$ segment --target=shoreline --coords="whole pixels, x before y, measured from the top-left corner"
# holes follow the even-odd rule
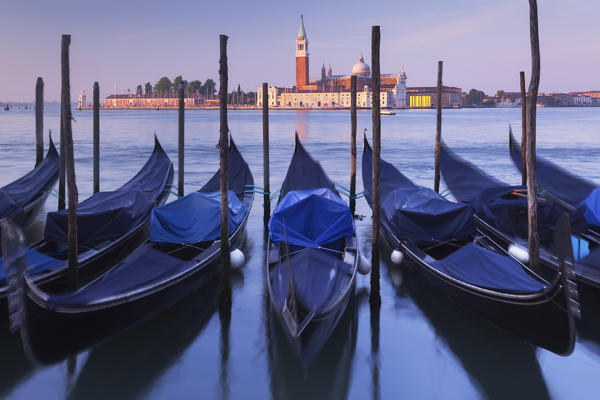
[[[269,111],[349,111],[351,107],[321,107],[317,108],[303,107],[269,107]],[[145,110],[168,111],[177,111],[179,107],[161,107],[157,108],[153,107],[99,107],[100,110]],[[449,107],[445,106],[441,108],[446,110],[453,109],[509,109],[511,108],[520,109],[522,106],[506,107],[499,107],[477,106],[467,105],[459,107]],[[228,105],[227,110],[246,111],[261,111],[263,107],[251,106],[234,106]],[[595,108],[600,107],[600,105],[574,106],[548,106],[538,105],[537,108]],[[435,110],[435,107],[420,108],[400,107],[387,107],[380,110]],[[210,106],[208,107],[185,107],[185,110],[219,110],[218,106]],[[93,107],[73,107],[77,110],[93,110]],[[357,107],[357,111],[371,110],[371,107]]]

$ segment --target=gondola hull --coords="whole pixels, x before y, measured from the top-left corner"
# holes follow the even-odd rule
[[[454,282],[443,274],[439,273],[419,256],[415,246],[409,242],[399,240],[387,231],[382,229],[383,241],[392,249],[399,249],[410,259],[406,264],[418,274],[427,283],[477,314],[492,324],[531,343],[561,355],[569,355],[573,350],[575,337],[574,318],[567,310],[567,295],[563,286],[560,282],[556,282],[550,290],[526,296],[516,296],[499,295],[491,291],[487,291]]]
[[[100,275],[117,262],[129,254],[138,247],[148,238],[150,223],[149,218],[148,219],[117,240],[108,244],[102,248],[89,250],[79,255],[78,266],[78,275],[80,284],[89,282]],[[45,273],[31,278],[34,283],[45,291],[52,292],[63,292],[70,289],[71,285],[67,271],[69,266],[65,261],[65,264],[47,273]],[[7,292],[7,286],[0,287],[0,319],[4,319],[8,318]],[[163,204],[168,197],[168,192],[161,194],[157,202],[157,206]],[[172,169],[167,184],[171,184],[173,177]],[[34,250],[39,247],[43,242],[32,246]]]
[[[34,359],[45,364],[57,362],[70,355],[106,340],[155,316],[176,304],[184,298],[210,284],[214,284],[214,277],[220,272],[220,247],[217,242],[209,249],[200,262],[176,280],[165,282],[164,286],[158,286],[149,293],[144,293],[140,296],[101,305],[96,307],[92,306],[69,310],[56,310],[49,307],[30,289],[26,301],[27,323],[25,340]],[[230,239],[232,248],[241,245],[246,221]]]
[[[297,357],[304,369],[307,370],[313,361],[319,354],[335,330],[339,322],[345,314],[350,302],[355,302],[355,282],[353,282],[349,294],[338,303],[335,308],[326,313],[315,316],[309,323],[299,336],[295,336],[291,333],[286,324],[280,311],[275,304],[271,301],[270,310],[270,314],[275,316],[285,337],[287,342]]]

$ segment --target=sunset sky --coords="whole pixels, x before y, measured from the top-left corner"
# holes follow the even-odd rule
[[[444,60],[444,84],[461,87],[465,92],[474,87],[493,95],[497,89],[518,90],[519,70],[525,70],[528,81],[530,72],[529,9],[527,0],[469,0],[410,2],[390,1],[221,1],[111,1],[4,1],[0,15],[0,101],[33,101],[36,76],[43,76],[46,85],[45,100],[58,100],[60,95],[60,34],[71,33],[71,87],[74,100],[81,89],[91,92],[93,81],[100,81],[101,97],[112,93],[116,84],[119,93],[148,81],[154,84],[163,74],[171,78],[181,74],[187,80],[218,79],[218,34],[229,35],[229,66],[230,88],[241,84],[242,90],[255,91],[261,82],[292,87],[295,77],[295,41],[301,13],[303,14],[309,43],[311,77],[319,77],[321,63],[331,64],[334,74],[348,74],[362,52],[369,65],[371,25],[381,25],[381,69],[383,73],[397,73],[403,66],[408,76],[407,86],[435,85],[437,60]],[[540,91],[557,92],[600,88],[600,44],[600,1],[562,0],[538,0],[542,66]]]

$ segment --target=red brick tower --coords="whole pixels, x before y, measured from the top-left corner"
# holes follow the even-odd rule
[[[297,89],[302,89],[304,86],[309,84],[309,63],[308,42],[303,22],[303,17],[301,14],[301,22],[296,42],[296,85]]]

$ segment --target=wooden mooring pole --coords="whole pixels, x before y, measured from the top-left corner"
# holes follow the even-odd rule
[[[527,120],[526,111],[527,107],[526,103],[527,101],[525,85],[525,72],[520,70],[520,80],[521,96],[522,104],[521,109],[522,113],[522,124],[521,147],[521,166],[522,184],[524,187],[527,183],[526,164],[526,152],[527,124]]]
[[[35,121],[36,131],[36,165],[43,161],[44,155],[43,131],[44,91],[44,83],[42,77],[37,78],[35,93]]]
[[[262,89],[262,99],[263,135],[263,152],[264,190],[264,213],[263,220],[266,234],[267,230],[266,230],[270,216],[270,191],[269,150],[269,125],[268,102],[268,84],[263,82]]]
[[[380,221],[380,163],[381,141],[380,98],[380,26],[372,26],[372,120],[373,150],[372,173],[372,208],[373,212],[372,231],[372,266],[370,278],[371,291],[370,292],[370,303],[372,307],[377,307],[381,304],[380,291],[380,241],[379,237]]]
[[[99,176],[99,108],[99,86],[98,82],[94,82],[93,89],[93,193],[97,193],[100,191]]]
[[[443,61],[438,61],[438,77],[437,82],[436,105],[436,127],[435,150],[435,164],[434,187],[435,191],[439,194],[440,176],[440,144],[441,140],[442,120],[442,81]]]
[[[184,88],[182,83],[179,83],[178,90],[178,196],[180,197],[184,196],[184,145],[185,141],[184,128],[184,114],[185,110],[184,93]]]
[[[62,100],[62,94],[61,96],[61,103],[60,126],[60,130],[59,134],[60,138],[59,153],[59,178],[58,201],[58,210],[64,210],[66,207],[66,199],[65,195],[66,191],[65,186],[65,147],[63,114],[62,111],[63,107]]]
[[[350,112],[351,120],[351,161],[350,194],[350,198],[349,203],[351,212],[353,216],[355,215],[356,197],[356,166],[357,146],[356,142],[357,126],[357,75],[351,75],[351,108]]]
[[[78,192],[76,184],[74,164],[74,156],[73,141],[71,123],[72,118],[71,114],[69,64],[69,55],[70,35],[62,35],[61,54],[61,68],[62,86],[61,101],[62,107],[61,112],[63,124],[66,174],[68,189],[68,265],[70,280],[73,290],[77,289],[78,279],[77,231],[77,214]]]
[[[540,75],[540,56],[538,26],[537,4],[537,0],[529,0],[530,10],[530,34],[532,65],[532,72],[527,97],[527,143],[526,148],[527,180],[528,208],[528,238],[530,265],[532,269],[537,270],[539,255],[539,240],[537,226],[537,196],[536,173],[536,106]]]
[[[220,279],[220,312],[227,314],[231,313],[232,294],[230,268],[231,270],[230,255],[230,248],[228,228],[228,160],[229,146],[228,139],[229,133],[227,116],[228,78],[227,51],[227,44],[228,36],[224,35],[220,35],[220,66],[219,70],[220,82],[219,93],[220,115],[220,138],[219,142],[220,158],[220,217],[221,239],[221,261],[222,265]]]

